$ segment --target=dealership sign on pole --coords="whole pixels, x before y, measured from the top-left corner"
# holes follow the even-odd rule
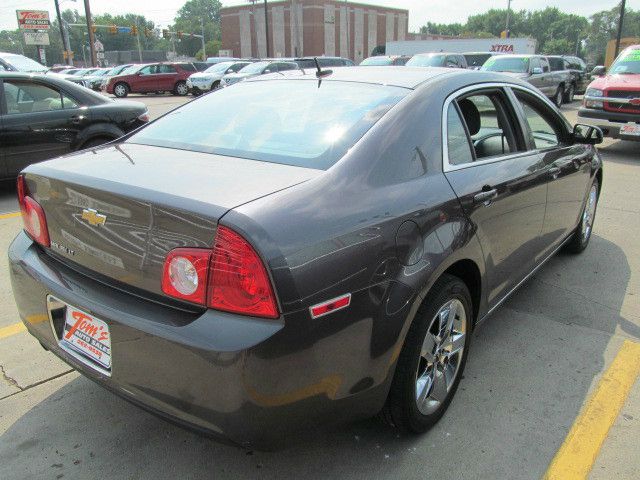
[[[49,30],[50,28],[49,11],[33,10],[16,10],[19,29],[26,30]]]
[[[23,33],[26,46],[27,45],[38,45],[49,46],[50,44],[49,34],[47,32],[43,32],[25,31]]]

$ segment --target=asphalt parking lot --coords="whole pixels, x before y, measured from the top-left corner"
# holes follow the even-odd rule
[[[429,433],[419,437],[404,435],[373,420],[308,432],[290,440],[288,448],[274,452],[250,452],[218,443],[167,423],[131,405],[74,372],[40,347],[20,326],[8,279],[6,254],[0,255],[0,479],[71,478],[258,478],[416,478],[503,479],[576,478],[561,475],[563,464],[578,461],[589,465],[591,479],[637,479],[640,471],[640,382],[636,378],[640,338],[640,144],[607,140],[601,149],[605,165],[604,184],[591,244],[585,253],[576,257],[560,253],[541,269],[475,333],[463,381],[446,415]],[[0,250],[4,252],[21,227],[12,184],[0,185]],[[153,118],[189,99],[169,96],[130,96],[146,103]],[[562,109],[571,122],[576,122],[577,102]],[[622,406],[619,412],[610,408],[618,401]]]

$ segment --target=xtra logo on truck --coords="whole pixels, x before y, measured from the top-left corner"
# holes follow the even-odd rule
[[[514,53],[514,48],[513,44],[493,44],[495,45],[491,45],[491,49],[490,50],[491,52],[510,53]]]

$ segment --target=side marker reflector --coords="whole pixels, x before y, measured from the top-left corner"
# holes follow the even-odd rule
[[[310,307],[310,314],[313,319],[318,318],[323,316],[345,308],[350,305],[351,298],[351,294],[349,293],[344,295]]]

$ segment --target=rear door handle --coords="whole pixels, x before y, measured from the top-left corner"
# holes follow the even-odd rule
[[[475,204],[483,204],[488,206],[494,198],[496,198],[498,194],[497,189],[493,188],[491,189],[483,189],[483,191],[478,193],[474,195],[473,199]]]

